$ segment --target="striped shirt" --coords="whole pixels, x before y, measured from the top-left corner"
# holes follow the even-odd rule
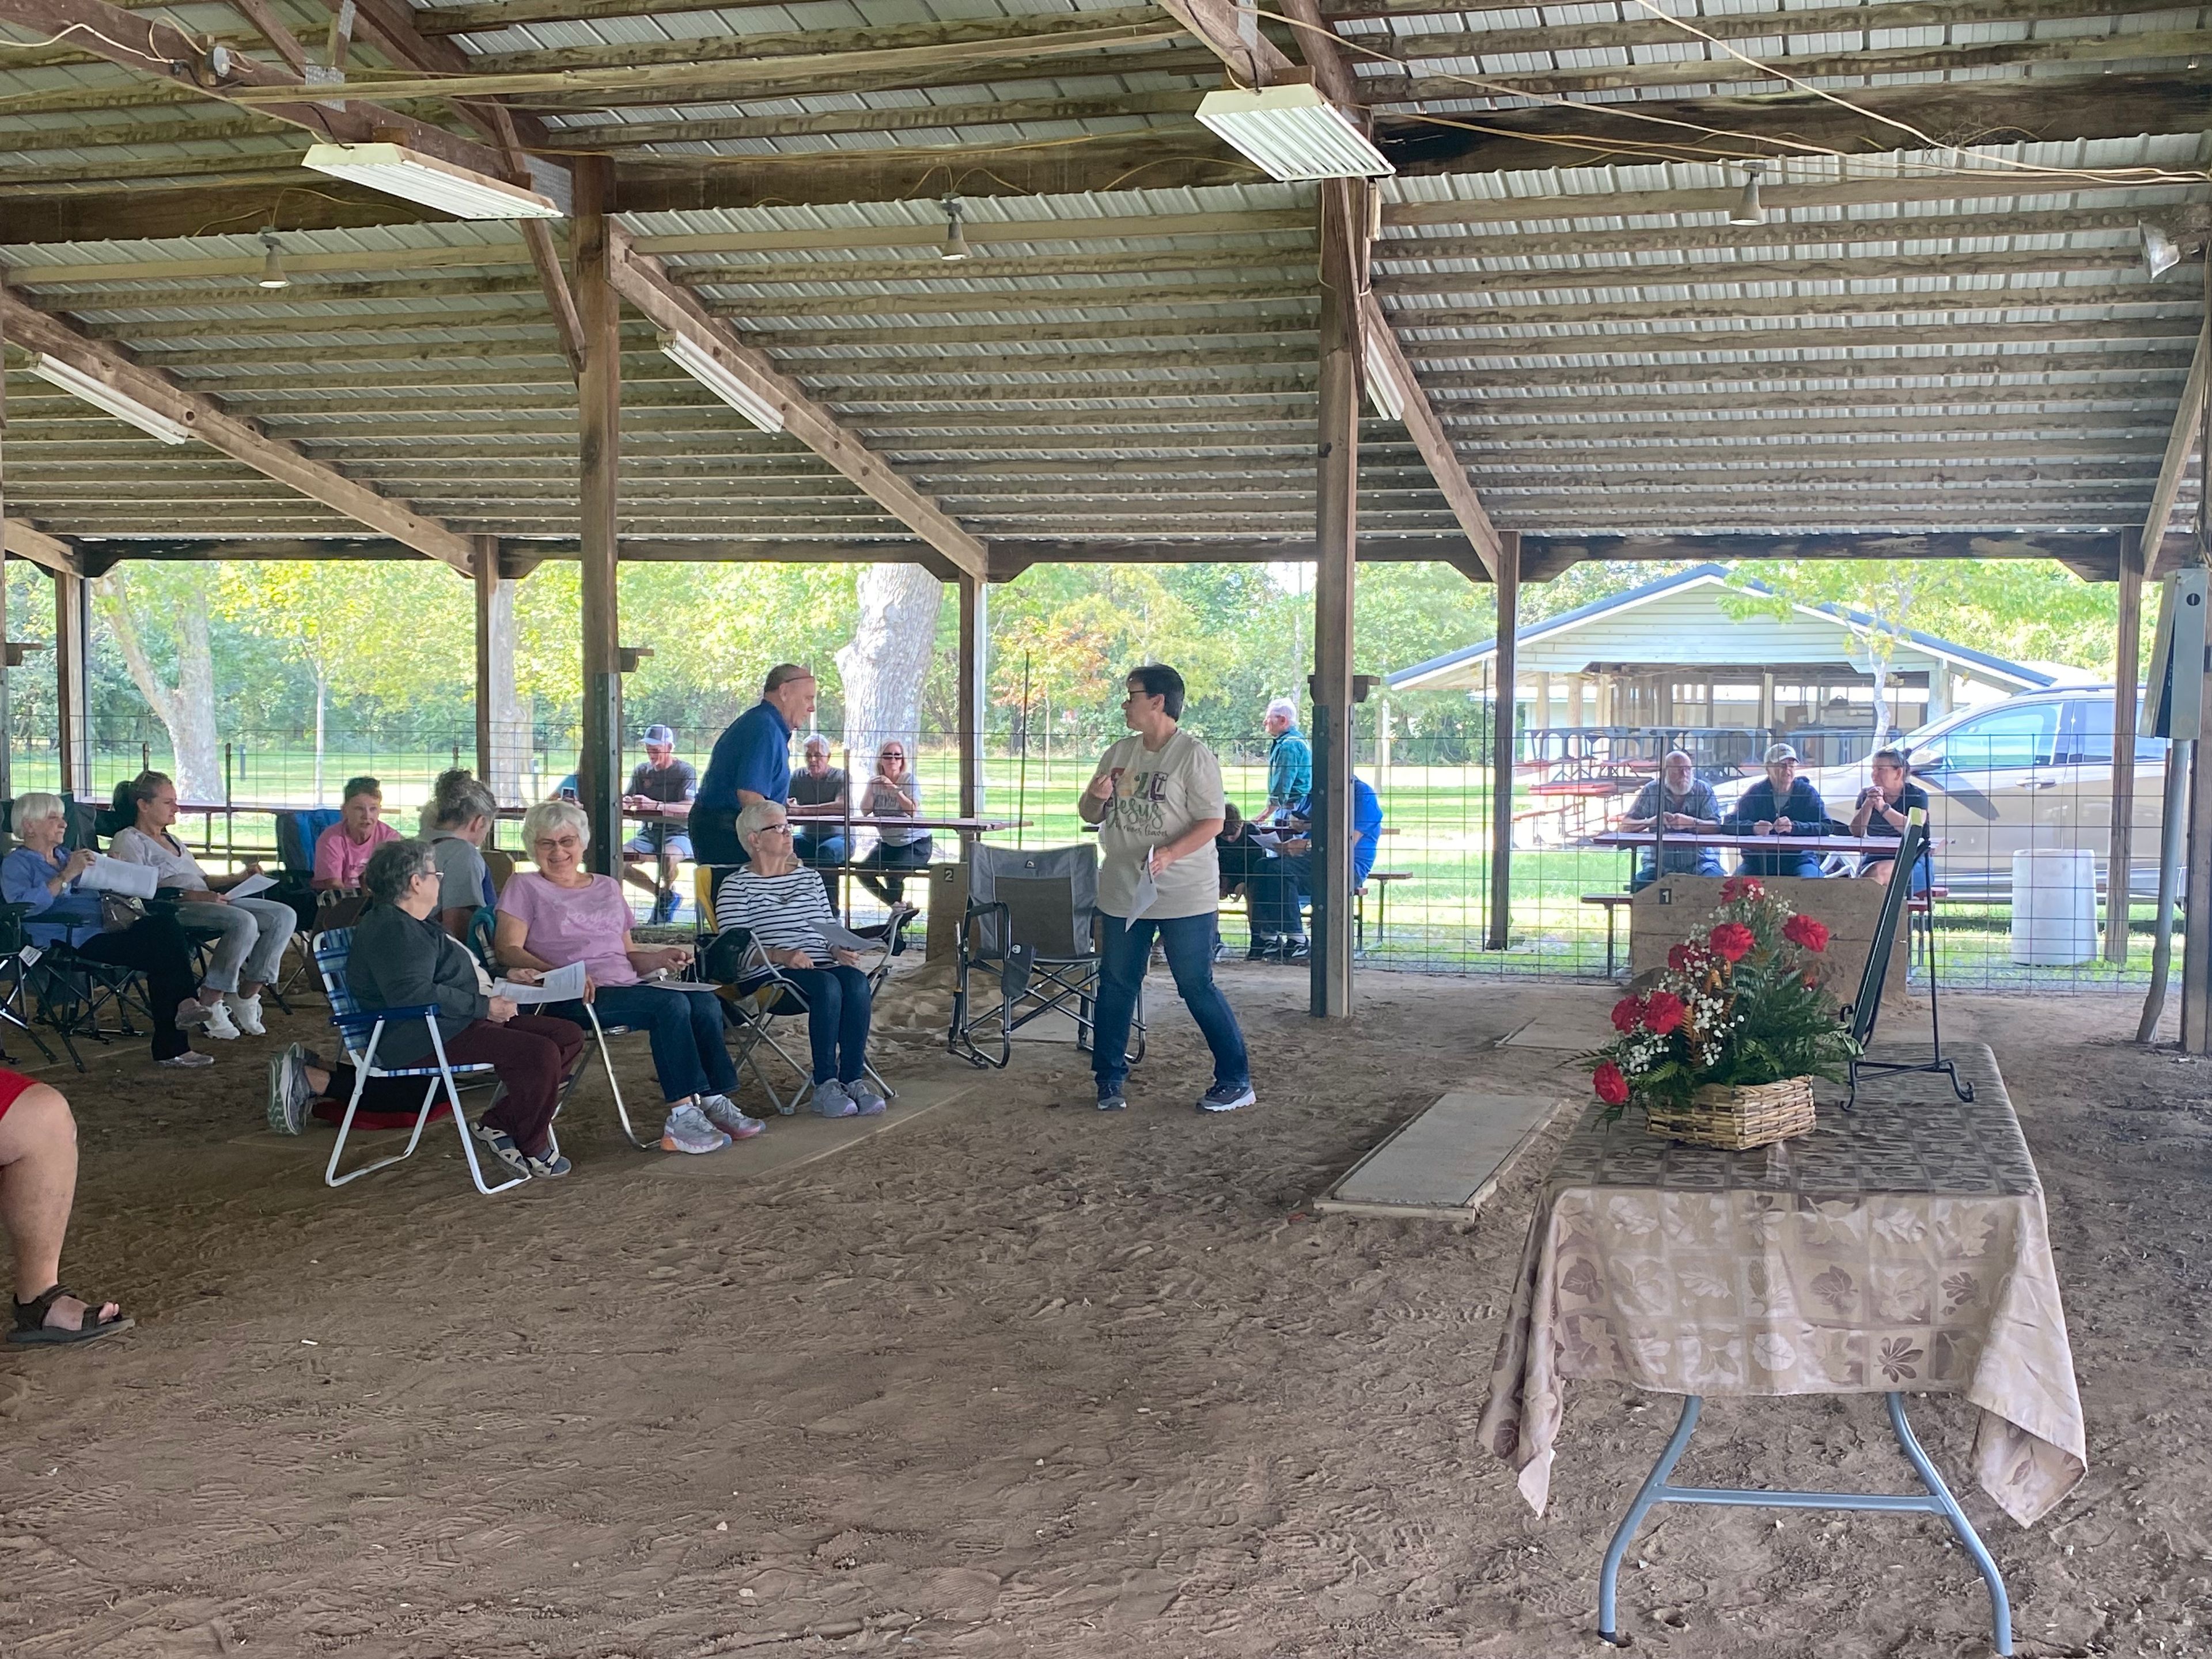
[[[760,945],[775,951],[803,950],[818,966],[830,963],[830,949],[808,924],[816,921],[836,921],[818,871],[805,867],[782,876],[764,876],[747,867],[739,869],[724,880],[716,898],[715,918],[718,929],[744,928]]]

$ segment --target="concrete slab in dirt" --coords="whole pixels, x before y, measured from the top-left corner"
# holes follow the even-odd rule
[[[884,1114],[876,1117],[828,1120],[803,1112],[790,1117],[770,1115],[765,1133],[711,1155],[694,1156],[654,1152],[639,1155],[641,1168],[648,1174],[663,1178],[723,1182],[752,1180],[776,1175],[832,1155],[900,1127],[972,1092],[975,1085],[967,1076],[940,1079],[910,1079],[899,1082],[900,1094]]]
[[[1320,1209],[1372,1215],[1462,1218],[1488,1198],[1513,1157],[1567,1104],[1559,1096],[1497,1094],[1465,1091],[1448,1093],[1370,1152],[1316,1206]]]
[[[1547,1011],[1499,1040],[1499,1046],[1559,1050],[1581,1054],[1600,1046],[1608,1036],[1603,1012],[1593,1009],[1589,1011]]]

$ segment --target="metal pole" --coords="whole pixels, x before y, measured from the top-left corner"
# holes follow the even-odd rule
[[[2127,961],[2131,903],[2132,836],[2136,775],[2135,754],[2137,724],[2140,636],[2144,569],[2137,531],[2124,531],[2120,550],[2118,613],[2116,641],[2110,850],[2107,868],[2105,959],[2118,966]]]

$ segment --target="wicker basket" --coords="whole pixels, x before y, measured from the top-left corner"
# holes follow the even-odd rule
[[[1696,1145],[1739,1152],[1811,1133],[1816,1121],[1811,1079],[1801,1076],[1760,1086],[1706,1085],[1697,1089],[1686,1108],[1653,1103],[1647,1110],[1648,1128],[1657,1136]]]

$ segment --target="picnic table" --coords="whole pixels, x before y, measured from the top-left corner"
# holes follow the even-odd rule
[[[1685,1397],[1678,1426],[1614,1534],[1600,1572],[1600,1635],[1614,1640],[1617,1571],[1639,1524],[1657,1503],[1932,1513],[1946,1518],[1987,1584],[1996,1651],[2012,1653],[2008,1598],[1995,1563],[1905,1420],[1904,1391],[1962,1393],[1978,1411],[1973,1465],[1981,1486],[2023,1527],[2045,1516],[2085,1474],[2085,1436],[2039,1181],[1990,1051],[1977,1044],[1957,1056],[1975,1098],[1962,1103],[1940,1079],[1906,1073],[1862,1090],[1856,1114],[1826,1108],[1810,1135],[1736,1154],[1655,1138],[1634,1105],[1609,1124],[1595,1102],[1585,1110],[1540,1192],[1479,1432],[1482,1443],[1514,1468],[1522,1496],[1542,1513],[1570,1380],[1607,1380]],[[1883,1393],[1892,1428],[1926,1490],[1897,1495],[1679,1486],[1668,1483],[1707,1397]]]
[[[1747,832],[1668,832],[1662,836],[1654,830],[1634,831],[1614,829],[1589,836],[1587,845],[1633,851],[1664,843],[1668,848],[1728,848],[1740,851],[1864,854],[1896,853],[1900,838],[1841,835],[1802,836],[1761,836]]]

